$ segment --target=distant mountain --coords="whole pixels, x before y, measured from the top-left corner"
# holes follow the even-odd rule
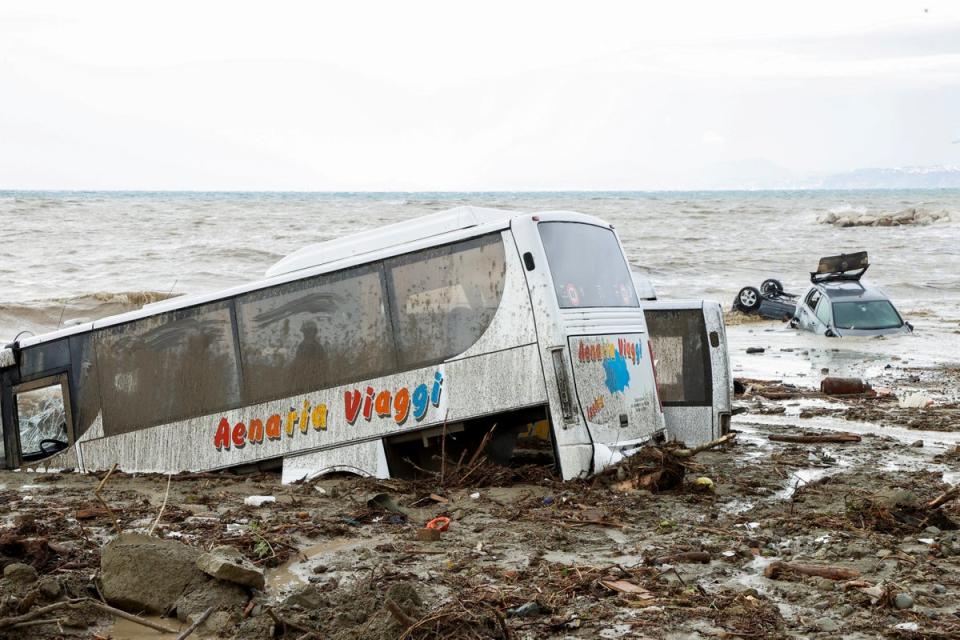
[[[925,189],[948,188],[960,188],[960,167],[939,165],[939,166],[883,168],[867,168],[829,175],[820,179],[814,188],[827,189],[905,189],[916,188]]]

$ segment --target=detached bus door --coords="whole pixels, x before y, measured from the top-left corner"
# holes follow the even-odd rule
[[[730,410],[730,377],[725,334],[720,306],[716,303],[697,300],[688,302],[645,302],[646,321],[650,334],[669,438],[693,446],[707,442],[720,436],[728,430]]]

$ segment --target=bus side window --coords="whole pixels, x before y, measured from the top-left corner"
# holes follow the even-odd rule
[[[104,329],[97,335],[96,354],[99,371],[105,435],[115,435],[189,416],[203,415],[234,406],[239,402],[239,372],[234,342],[229,302],[217,302],[197,308],[175,311]]]
[[[297,281],[238,297],[236,304],[244,378],[244,403],[253,403],[329,386],[339,383],[387,374],[396,369],[394,349],[385,308],[381,271],[378,264]]]
[[[441,361],[464,352],[478,340],[492,320],[499,306],[505,279],[505,256],[503,244],[498,233],[455,244],[397,257],[386,262],[387,276],[392,295],[394,325],[401,368],[405,369]]]

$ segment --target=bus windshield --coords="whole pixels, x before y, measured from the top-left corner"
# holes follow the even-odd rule
[[[638,307],[639,303],[627,264],[612,230],[590,224],[563,222],[545,222],[539,224],[539,231],[550,267],[560,308],[613,307]]]
[[[834,324],[837,329],[866,330],[874,330],[900,327],[903,323],[901,318],[890,302],[883,300],[876,300],[872,301],[848,302],[833,303]]]

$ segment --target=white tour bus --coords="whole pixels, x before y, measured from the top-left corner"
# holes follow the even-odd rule
[[[461,207],[301,249],[273,266],[262,280],[216,293],[174,298],[127,313],[20,340],[0,351],[0,407],[3,429],[3,468],[103,470],[115,464],[127,472],[178,472],[281,465],[285,483],[337,470],[385,477],[435,462],[442,435],[448,458],[474,450],[495,424],[487,453],[493,458],[508,456],[525,424],[547,423],[552,461],[566,480],[600,470],[643,442],[669,437],[657,388],[647,326],[627,262],[612,226],[594,217],[570,212],[528,213]],[[707,419],[697,432],[684,432],[686,441],[710,440],[716,427]]]

